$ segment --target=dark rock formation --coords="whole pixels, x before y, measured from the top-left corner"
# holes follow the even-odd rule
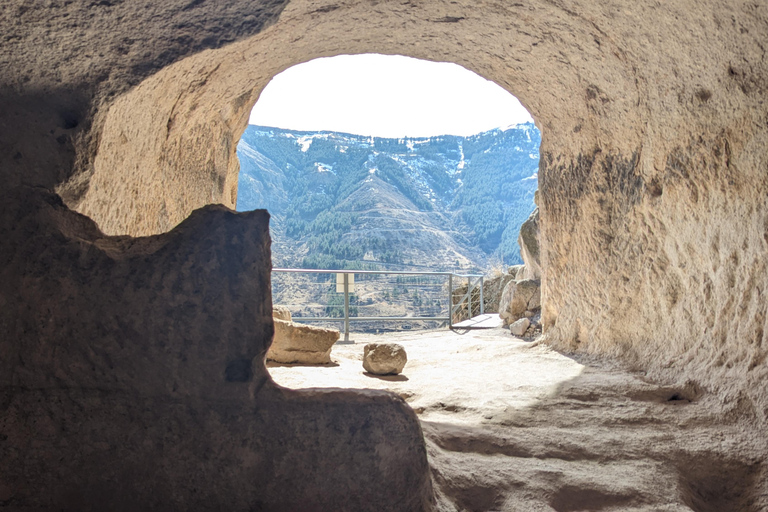
[[[0,471],[3,504],[15,510],[45,509],[106,510],[425,510],[431,497],[425,450],[417,417],[401,399],[383,392],[291,391],[274,386],[263,364],[272,335],[268,216],[263,210],[240,215],[218,205],[198,210],[170,233],[145,238],[105,237],[90,219],[67,209],[53,193],[22,186],[2,195],[0,222],[0,293],[1,359]]]

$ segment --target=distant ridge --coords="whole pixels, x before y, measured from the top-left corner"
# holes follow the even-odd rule
[[[428,137],[383,138],[328,131],[304,131],[249,125],[237,147],[241,167],[237,207],[241,211],[265,207],[272,215],[273,258],[275,265],[323,268],[378,268],[485,269],[491,261],[508,264],[521,262],[516,241],[520,226],[534,208],[533,195],[537,185],[540,133],[533,123],[523,123],[466,137],[451,135]]]

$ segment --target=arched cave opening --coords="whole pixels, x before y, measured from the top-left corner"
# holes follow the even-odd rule
[[[520,227],[536,208],[534,201],[538,173],[540,134],[529,113],[506,90],[455,64],[429,62],[405,57],[368,54],[324,58],[298,65],[276,76],[262,93],[238,146],[240,166],[237,211],[265,208],[271,213],[272,250],[274,267],[335,270],[455,272],[503,275],[509,266],[523,263],[518,242]],[[401,301],[406,294],[417,307],[445,300],[445,293],[421,299],[416,288],[411,295],[405,286],[376,295],[369,293],[354,307],[370,305],[372,300]],[[497,298],[488,297],[490,311],[497,312]],[[313,313],[293,307],[293,316],[306,316]],[[279,292],[274,298],[278,304],[287,304]],[[406,316],[404,310],[390,316]],[[424,312],[408,316],[430,316]]]
[[[265,208],[270,211],[273,236],[273,264],[278,267],[351,269],[364,261],[394,270],[417,267],[438,270],[480,270],[522,263],[517,241],[520,227],[535,208],[534,196],[537,186],[540,133],[526,109],[507,91],[458,65],[425,61],[406,57],[367,54],[322,58],[295,66],[276,76],[262,92],[238,147],[240,165],[237,211]],[[422,222],[410,218],[402,222],[384,215],[385,230],[358,214],[371,209],[380,214],[390,209],[435,215]],[[418,231],[436,231],[444,235],[436,240],[409,243],[408,236],[386,238],[388,232],[406,233],[415,238]]]
[[[539,218],[534,199],[538,180],[540,132],[525,109],[509,92],[460,66],[396,56],[369,54],[316,59],[293,67],[276,76],[261,93],[237,149],[240,165],[237,208],[240,212],[261,208],[269,210],[273,260],[272,287],[276,333],[266,359],[273,379],[289,387],[378,387],[399,393],[423,416],[463,417],[496,414],[501,404],[530,404],[541,389],[551,387],[551,380],[531,377],[555,372],[563,381],[579,373],[581,366],[563,358],[548,369],[532,360],[514,377],[504,371],[506,358],[520,358],[513,350],[481,350],[474,335],[460,337],[448,329],[447,313],[459,330],[470,317],[481,318],[487,327],[527,322],[516,335],[533,342],[540,334],[540,298],[510,319],[508,298],[502,318],[498,315],[504,289],[533,287],[539,295],[540,268],[536,225],[533,243],[525,247],[520,226]],[[378,380],[360,360],[365,343],[375,344],[396,338],[403,345],[410,363],[407,370]],[[500,344],[513,340],[510,330],[493,330]],[[348,295],[341,286],[341,271],[348,271]],[[341,331],[338,344],[328,329]]]

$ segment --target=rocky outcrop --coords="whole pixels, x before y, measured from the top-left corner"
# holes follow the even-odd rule
[[[366,371],[372,374],[379,375],[395,375],[401,373],[407,361],[407,355],[404,348],[401,345],[393,343],[370,343],[365,345],[363,359],[363,366]]]
[[[89,219],[66,208],[56,195],[36,188],[20,187],[0,194],[0,304],[0,397],[0,467],[2,500],[14,510],[217,510],[382,510],[393,506],[405,510],[428,510],[431,496],[425,448],[416,416],[404,402],[390,393],[367,391],[291,391],[273,385],[263,362],[273,332],[267,212],[237,214],[221,206],[204,207],[167,234],[145,238],[105,237]],[[313,464],[296,464],[297,457],[311,459]]]
[[[295,322],[282,320],[275,318],[274,322],[275,332],[273,341],[267,353],[267,360],[288,364],[294,363],[303,364],[331,364],[330,354],[333,346],[339,338],[340,334],[338,330],[300,324]]]
[[[540,282],[535,280],[522,280],[520,281],[512,281],[508,283],[503,292],[499,307],[499,314],[505,326],[525,316],[526,311],[535,311],[541,307],[541,293]]]
[[[515,276],[508,273],[485,280],[484,285],[484,301],[485,313],[498,313],[503,292],[506,287],[510,282],[515,280]]]
[[[539,240],[540,236],[539,221],[539,210],[537,207],[526,221],[522,224],[518,239],[518,243],[520,247],[520,254],[524,262],[523,268],[516,276],[516,280],[527,279],[541,280],[541,269]]]

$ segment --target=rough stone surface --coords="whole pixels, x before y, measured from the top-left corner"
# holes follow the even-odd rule
[[[89,219],[66,208],[57,196],[38,188],[22,187],[0,193],[0,329],[0,467],[2,500],[12,510],[333,510],[429,509],[431,497],[427,463],[420,427],[412,411],[398,398],[377,391],[287,391],[272,384],[263,362],[273,331],[270,291],[268,216],[264,211],[237,214],[221,206],[205,206],[167,234],[143,238],[105,237]]]
[[[539,210],[537,207],[526,221],[522,224],[518,239],[518,244],[520,248],[520,253],[524,263],[523,269],[520,270],[516,276],[516,280],[527,279],[541,280],[540,247],[539,240],[540,236],[539,219]]]
[[[720,1],[656,3],[645,0],[628,7],[622,2],[504,4],[424,2],[417,5],[386,3],[371,9],[368,3],[293,0],[286,5],[236,1],[219,10],[205,3],[170,2],[144,10],[127,1],[116,5],[88,2],[28,4],[15,0],[2,13],[2,107],[4,126],[0,168],[10,184],[23,182],[57,188],[70,206],[92,217],[106,233],[140,235],[166,231],[206,202],[235,203],[237,167],[235,145],[261,89],[275,73],[303,60],[344,53],[377,52],[456,62],[516,93],[543,131],[539,177],[544,322],[548,342],[565,349],[621,356],[660,377],[690,377],[722,390],[724,400],[741,400],[761,418],[768,418],[768,370],[760,363],[767,357],[768,307],[757,291],[768,287],[766,173],[768,69],[763,53],[768,5]],[[185,27],[183,38],[167,38],[168,26]],[[682,372],[678,361],[691,361]],[[96,46],[99,53],[79,51]]]
[[[543,131],[539,175],[543,320],[547,343],[559,349],[615,357],[645,371],[646,378],[693,383],[714,392],[730,409],[729,419],[768,422],[768,203],[768,63],[764,50],[768,24],[768,4],[720,0],[561,2],[385,2],[314,0],[205,2],[182,0],[155,2],[7,0],[0,11],[0,184],[4,230],[0,307],[12,312],[0,323],[6,396],[27,396],[3,411],[2,473],[17,491],[13,506],[80,509],[85,502],[98,509],[104,495],[132,509],[211,508],[246,495],[241,490],[259,488],[248,508],[291,509],[277,505],[278,496],[306,496],[310,478],[292,462],[323,453],[319,437],[290,437],[280,461],[241,480],[244,469],[272,459],[257,449],[235,462],[212,457],[238,437],[224,435],[245,409],[265,415],[270,410],[240,403],[216,417],[199,402],[178,400],[172,390],[205,387],[228,372],[202,356],[214,347],[256,343],[259,355],[267,352],[268,328],[235,334],[242,327],[218,316],[218,334],[201,343],[193,332],[190,343],[202,352],[190,360],[184,336],[186,315],[204,301],[229,303],[245,317],[271,318],[267,291],[245,303],[236,284],[212,288],[193,274],[181,274],[183,261],[168,259],[162,273],[152,274],[150,255],[131,257],[131,248],[164,243],[168,238],[133,240],[72,231],[82,218],[65,214],[40,218],[29,215],[37,192],[57,190],[69,207],[89,216],[110,235],[147,235],[167,232],[209,202],[235,205],[237,168],[235,146],[258,94],[275,73],[301,61],[345,53],[379,52],[460,63],[517,95]],[[270,438],[286,428],[248,419],[249,439],[271,450]],[[337,509],[375,493],[363,487],[377,467],[348,469],[361,484],[360,492],[346,492]],[[325,415],[324,441],[341,448],[354,432]],[[310,432],[318,418],[275,404],[276,418],[299,418],[295,432]],[[111,390],[134,382],[157,401],[142,408],[131,391],[119,402]],[[352,425],[363,420],[353,407],[363,396],[349,393],[334,399]],[[137,320],[149,293],[172,293],[174,301],[157,303],[158,313]],[[217,496],[201,497],[199,482],[221,481],[223,467],[237,485],[220,484]],[[181,430],[198,421],[222,435],[185,438]],[[418,429],[396,405],[382,421],[397,419],[408,433]],[[119,297],[121,309],[137,317],[95,316]],[[243,280],[270,267],[266,259],[243,271]],[[72,410],[81,418],[103,418],[93,436]],[[157,346],[148,366],[136,346]],[[233,362],[229,376],[247,375],[246,364]],[[94,453],[126,462],[124,470],[108,464]],[[164,458],[151,456],[139,438],[161,450]],[[82,355],[68,365],[58,362],[60,353]],[[413,487],[406,493],[389,485],[389,496],[415,496]],[[189,248],[212,255],[222,250],[214,246]],[[137,456],[117,451],[120,445],[138,448]],[[298,473],[299,493],[293,493],[291,472]],[[136,294],[112,284],[131,281]],[[251,243],[233,236],[232,249]],[[385,423],[361,423],[381,433]],[[192,223],[181,231],[209,228]],[[46,411],[60,403],[60,414]]]
[[[530,320],[526,317],[519,319],[509,325],[511,333],[517,336],[523,336],[526,332],[531,324]]]
[[[292,321],[292,318],[290,310],[287,307],[278,305],[273,305],[273,311],[272,315],[274,319],[284,320],[289,322]]]
[[[484,279],[483,288],[483,293],[484,313],[497,313],[499,310],[499,306],[503,290],[510,281],[514,280],[514,275],[507,273]],[[467,289],[467,285],[465,284],[454,289],[454,301],[457,301],[466,294]],[[479,290],[472,295],[474,314],[479,314],[477,307],[479,303]],[[461,318],[462,320],[466,318],[466,311],[461,311],[464,313]]]
[[[378,375],[396,375],[401,373],[407,361],[407,355],[403,346],[399,344],[391,343],[370,343],[365,345],[363,357],[363,367],[367,372]]]
[[[275,332],[273,341],[267,353],[267,360],[288,364],[292,363],[307,364],[331,364],[330,354],[333,346],[341,334],[338,330],[300,324],[295,322],[286,321],[275,318],[274,323]]]
[[[524,280],[520,281],[512,281],[507,284],[502,295],[499,307],[499,314],[506,326],[524,316],[526,311],[532,311],[541,307],[541,293],[540,282],[535,280]]]
[[[560,354],[539,343],[527,342],[500,328],[460,332],[447,330],[389,333],[382,335],[356,333],[357,344],[338,346],[333,355],[339,366],[320,370],[310,367],[272,368],[274,381],[291,388],[335,387],[388,389],[403,397],[421,418],[431,466],[436,467],[439,510],[525,512],[533,511],[650,512],[668,511],[691,512],[765,512],[768,508],[764,460],[766,452],[763,439],[753,431],[760,426],[719,421],[723,411],[717,397],[697,388],[649,382],[643,371],[630,372],[603,358]],[[364,344],[382,339],[403,344],[409,355],[407,378],[372,378],[359,370]]]

